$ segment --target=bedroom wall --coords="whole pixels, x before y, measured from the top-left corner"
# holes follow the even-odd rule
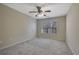
[[[3,25],[3,15],[1,11],[2,11],[1,6],[0,9],[0,40],[3,40],[2,39],[3,33],[2,32],[3,28],[2,23]],[[1,41],[0,42],[1,44]]]
[[[72,4],[72,6],[67,15],[66,20],[67,18],[66,25],[67,23],[66,28],[67,32],[66,37],[67,35],[66,39],[67,37],[67,43],[71,50],[72,50],[73,54],[79,54],[79,3],[75,3],[77,4]]]
[[[35,37],[36,35],[36,20],[26,15],[19,12],[8,7],[1,4],[0,5],[0,43],[1,41],[0,45],[0,49],[4,48],[11,45],[24,41],[26,41]]]
[[[37,37],[41,38],[45,38],[58,40],[65,40],[66,38],[66,20],[65,16],[61,16],[63,17],[58,17],[45,19],[41,19],[37,21]],[[48,34],[44,32],[42,33],[41,31],[43,27],[42,27],[44,23],[49,21],[49,19],[52,23],[52,21],[56,21],[57,25],[57,33],[48,33]]]

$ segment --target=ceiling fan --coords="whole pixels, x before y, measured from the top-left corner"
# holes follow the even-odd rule
[[[43,14],[43,16],[45,16],[47,15],[43,13],[51,12],[51,10],[47,10],[43,11],[41,8],[43,7],[37,6],[36,5],[37,11],[29,11],[29,13],[38,13],[35,15],[37,18],[38,15]]]

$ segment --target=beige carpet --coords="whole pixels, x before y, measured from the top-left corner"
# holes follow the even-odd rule
[[[31,40],[18,44],[13,46],[2,50],[0,52],[1,55],[72,55],[72,53],[70,49],[68,47],[64,41],[51,40],[47,39],[42,39],[38,38],[40,39],[36,38]]]

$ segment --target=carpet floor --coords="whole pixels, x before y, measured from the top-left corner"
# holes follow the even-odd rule
[[[72,55],[72,53],[70,49],[68,47],[64,41],[52,40],[47,39],[35,38],[36,39],[29,40],[16,45],[10,47],[2,50],[0,50],[0,55]]]

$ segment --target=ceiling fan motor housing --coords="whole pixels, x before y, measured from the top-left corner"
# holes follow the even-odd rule
[[[37,6],[38,12],[39,13],[43,12],[42,11],[40,6]]]

